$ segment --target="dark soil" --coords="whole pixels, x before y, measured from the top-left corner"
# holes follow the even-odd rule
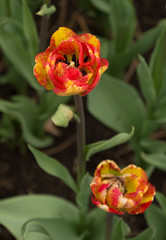
[[[0,199],[23,194],[40,193],[56,194],[72,201],[74,201],[74,197],[70,189],[59,180],[45,173],[36,163],[31,153],[27,149],[25,154],[21,154],[18,147],[13,148],[12,146],[6,143],[2,143],[0,146]],[[57,10],[57,14],[55,18],[55,25],[51,24],[51,31],[59,26],[69,26],[75,30],[84,30],[91,29],[94,34],[93,30],[94,22],[78,5],[76,0],[64,0],[58,1],[54,0]],[[71,122],[68,128],[64,129],[60,129],[61,134],[59,137],[55,137],[55,144],[48,149],[42,150],[46,153],[58,159],[68,168],[71,173],[75,176],[75,166],[76,146],[75,123]],[[140,31],[144,31],[156,25],[160,19],[166,17],[165,0],[140,0],[134,2],[137,12]],[[95,155],[87,165],[88,170],[92,175],[97,165],[100,161],[108,158],[116,160],[118,164],[129,164],[133,162],[133,154],[128,144],[124,144],[119,147],[116,147],[110,150]],[[109,138],[117,133],[107,128],[95,119],[86,111],[86,121],[87,141],[88,143]],[[143,215],[135,216],[131,216],[126,214],[124,218],[130,226],[132,230],[132,236],[136,235],[146,228],[147,226]],[[166,182],[165,173],[156,169],[150,179],[151,183],[155,185],[157,190],[166,193]],[[1,97],[9,98],[13,91],[10,86],[1,87]],[[10,240],[14,239],[7,230],[2,227],[0,235],[0,239],[5,240]],[[86,105],[85,96],[84,103]]]

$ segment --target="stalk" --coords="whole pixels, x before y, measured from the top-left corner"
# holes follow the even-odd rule
[[[105,240],[111,240],[112,236],[113,223],[113,219],[114,215],[111,213],[107,213],[106,220],[106,236]]]
[[[82,99],[79,95],[75,95],[74,98],[75,106],[78,116],[79,114],[80,122],[77,122],[76,130],[77,134],[77,181],[79,187],[81,180],[85,173],[86,167],[85,159],[84,158],[85,140],[85,117],[84,112]]]

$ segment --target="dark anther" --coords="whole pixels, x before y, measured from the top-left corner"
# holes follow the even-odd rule
[[[86,71],[84,69],[80,69],[81,72],[83,76],[87,75]]]
[[[72,56],[72,60],[75,64],[76,62],[76,55],[74,53]]]
[[[84,59],[84,63],[86,63],[88,59],[88,57],[87,55]]]
[[[57,59],[57,63],[62,62],[62,60],[60,58],[58,61]]]
[[[66,59],[65,60],[64,62],[69,65],[70,64],[67,59],[67,56],[65,55],[62,56]]]
[[[77,58],[76,63],[76,67],[79,67],[79,60]]]

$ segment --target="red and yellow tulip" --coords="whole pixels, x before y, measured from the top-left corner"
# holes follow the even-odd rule
[[[40,53],[35,57],[36,64],[34,68],[34,74],[40,84],[44,86],[48,90],[52,90],[58,95],[62,96],[75,95],[77,94],[82,96],[87,94],[96,86],[100,79],[102,73],[107,69],[108,65],[108,61],[104,58],[100,58],[100,42],[94,35],[87,33],[79,35],[67,28],[61,27],[53,34],[50,41],[50,45],[45,52]]]
[[[110,160],[105,160],[98,165],[94,175],[94,177],[91,183],[91,189],[93,194],[92,198],[92,202],[100,208],[108,212],[111,212],[117,214],[123,214],[126,212],[130,214],[138,214],[143,213],[153,200],[155,193],[155,187],[149,183],[145,171],[141,168],[134,165],[130,165],[125,168],[121,170],[115,162]]]

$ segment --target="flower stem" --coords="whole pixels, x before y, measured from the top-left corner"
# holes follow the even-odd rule
[[[113,219],[114,215],[111,213],[107,213],[106,218],[106,236],[105,240],[111,240],[112,235],[113,223]]]
[[[82,99],[79,95],[75,95],[74,98],[75,106],[78,116],[79,114],[80,122],[77,122],[77,127],[76,125],[77,131],[77,177],[78,187],[80,184],[81,180],[85,173],[86,165],[84,156],[85,142],[85,119],[83,105]]]

